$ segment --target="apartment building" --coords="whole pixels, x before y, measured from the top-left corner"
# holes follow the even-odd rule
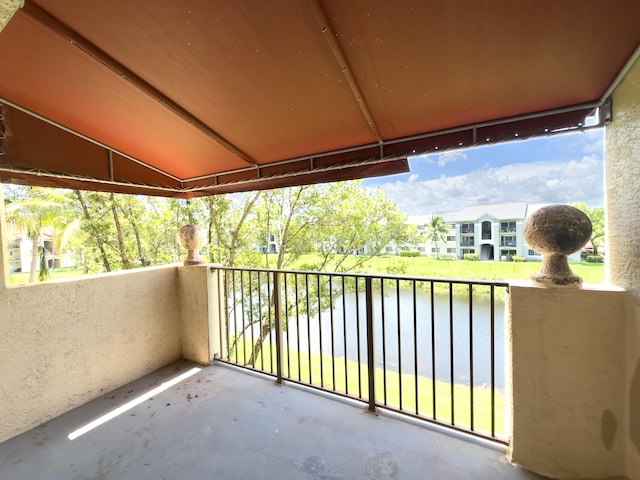
[[[445,242],[434,242],[426,237],[427,226],[431,220],[431,215],[409,217],[408,222],[417,225],[418,230],[425,232],[425,242],[417,247],[425,255],[446,257],[462,259],[465,254],[478,254],[481,260],[509,261],[515,256],[522,257],[528,261],[542,260],[541,255],[526,244],[523,234],[523,226],[527,217],[546,204],[530,204],[524,202],[506,203],[482,205],[467,207],[461,210],[438,213],[434,215],[442,217],[448,228]],[[579,260],[579,253],[570,256],[570,260]]]

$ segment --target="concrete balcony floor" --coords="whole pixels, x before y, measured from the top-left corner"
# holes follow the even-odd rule
[[[279,386],[271,379],[220,364],[203,368],[198,373],[73,440],[67,438],[71,432],[196,366],[188,362],[179,362],[162,369],[18,436],[0,444],[0,476],[3,480],[42,479],[237,479],[433,479],[518,480],[543,478],[507,463],[502,447],[442,430],[427,424],[385,413],[377,416],[367,413],[361,404],[291,385]]]

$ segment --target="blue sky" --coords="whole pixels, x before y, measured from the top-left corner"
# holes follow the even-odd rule
[[[593,207],[604,205],[604,129],[593,129],[583,132],[577,132],[533,139],[510,142],[411,158],[410,162],[411,173],[363,180],[363,185],[367,188],[379,187],[385,190],[389,198],[396,202],[404,214],[423,215],[459,209],[471,205],[517,201],[525,201],[529,203],[561,203],[584,202]]]

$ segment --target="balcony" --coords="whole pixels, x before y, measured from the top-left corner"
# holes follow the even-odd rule
[[[319,478],[373,479],[428,478],[441,479],[532,480],[540,477],[508,463],[503,448],[457,436],[386,412],[371,416],[361,403],[320,394],[293,384],[278,386],[269,378],[217,364],[203,368],[188,378],[77,438],[69,440],[69,435],[93,420],[165,382],[196,367],[192,362],[177,362],[132,382],[70,412],[0,444],[0,477],[8,479],[54,479],[109,478],[122,479],[181,478],[187,480],[201,478],[240,479]]]
[[[4,356],[13,367],[2,372],[4,418],[0,448],[0,477],[21,478],[73,478],[118,471],[117,478],[136,478],[152,468],[189,478],[190,472],[217,471],[232,478],[234,469],[242,476],[258,467],[247,460],[250,453],[261,452],[256,463],[273,464],[282,477],[298,478],[302,469],[328,472],[345,471],[348,478],[360,478],[352,470],[391,468],[390,472],[435,471],[443,478],[455,478],[468,464],[478,478],[487,470],[487,478],[536,478],[506,464],[504,443],[511,443],[511,460],[526,465],[546,456],[556,458],[560,444],[567,456],[576,453],[589,472],[608,467],[602,456],[586,460],[573,446],[576,427],[586,435],[593,435],[590,418],[600,418],[603,404],[620,419],[625,378],[611,372],[625,371],[626,355],[613,332],[626,332],[628,292],[611,288],[550,290],[510,284],[507,304],[499,308],[498,296],[488,303],[491,312],[505,311],[505,337],[512,345],[504,375],[514,377],[513,391],[504,400],[510,422],[503,422],[494,406],[500,405],[499,361],[492,361],[488,385],[479,369],[490,341],[481,341],[481,331],[497,323],[475,309],[479,288],[504,288],[460,281],[360,276],[355,280],[332,274],[332,282],[341,286],[343,277],[360,305],[345,316],[357,333],[361,347],[338,354],[340,336],[325,335],[317,347],[334,359],[318,363],[324,371],[295,369],[316,351],[304,346],[309,332],[333,321],[338,333],[344,317],[307,317],[308,308],[298,315],[302,327],[279,332],[263,351],[261,361],[250,364],[240,348],[231,346],[257,298],[268,299],[279,288],[312,303],[326,278],[302,272],[261,272],[263,282],[231,269],[169,266],[7,289],[2,292],[8,303],[22,308],[0,310],[0,340]],[[158,385],[169,371],[172,377],[181,357],[210,366],[190,378],[70,442],[67,435]],[[559,324],[566,331],[593,331],[596,348],[580,349],[582,335],[562,335],[562,344],[530,341],[556,335]],[[434,366],[449,379],[433,388],[413,373]],[[436,314],[435,344],[424,326],[432,323],[430,293],[442,300],[442,317]],[[399,307],[402,325],[393,319],[399,285],[411,308]],[[352,355],[362,355],[344,376],[345,391],[340,391],[340,372]],[[622,442],[606,454],[614,467],[625,452]],[[370,307],[385,316],[373,322],[373,348],[368,333]],[[451,299],[461,289],[471,300],[461,310]],[[457,328],[455,318],[465,309],[469,314],[462,322],[473,326],[465,333]],[[496,381],[495,392],[483,396],[463,386],[473,384],[492,392],[491,377]],[[559,442],[550,442],[548,452],[532,439],[549,437],[551,430]],[[282,274],[281,287],[257,287]],[[292,311],[288,299],[269,314]],[[452,406],[432,410],[429,405],[434,398]],[[538,400],[541,383],[553,402]],[[280,432],[293,451],[282,454]],[[243,372],[222,366],[224,361],[244,366]],[[428,362],[435,349],[445,362]],[[488,352],[505,352],[497,341]],[[368,290],[381,294],[372,302],[368,301]],[[401,381],[400,398],[391,394]],[[400,349],[409,356],[393,358]],[[273,381],[253,376],[271,374]],[[611,322],[601,322],[604,310]],[[168,364],[168,369],[146,376]],[[567,418],[572,428],[561,428]],[[407,423],[415,433],[406,434]],[[362,415],[365,409],[378,415]],[[492,418],[488,428],[482,419]],[[46,473],[39,469],[47,461]],[[600,386],[615,383],[609,390]],[[170,443],[174,456],[167,455]]]

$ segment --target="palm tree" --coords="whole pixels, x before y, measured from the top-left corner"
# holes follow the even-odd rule
[[[28,189],[31,197],[8,204],[5,208],[7,223],[11,223],[26,232],[27,236],[32,242],[31,269],[30,267],[29,283],[35,282],[39,262],[40,266],[39,280],[45,280],[48,276],[48,265],[46,261],[46,253],[41,241],[41,235],[44,228],[49,226],[57,235],[59,244],[55,245],[55,237],[54,241],[54,255],[56,247],[62,250],[63,246],[60,242],[66,238],[68,231],[76,224],[64,221],[62,208],[60,199],[51,194],[46,199],[42,191]]]
[[[436,253],[437,259],[439,259],[439,252],[438,241],[446,242],[446,237],[448,230],[444,221],[441,216],[436,216],[432,215],[431,220],[429,224],[427,224],[427,239],[435,243]]]

